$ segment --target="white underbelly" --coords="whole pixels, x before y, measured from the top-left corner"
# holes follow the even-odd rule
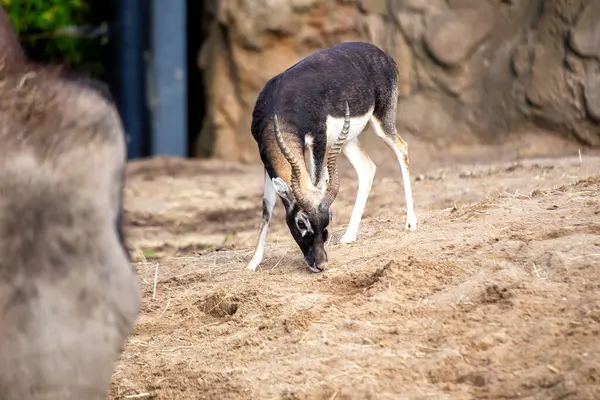
[[[364,129],[366,125],[369,121],[373,113],[373,106],[366,114],[358,116],[351,117],[350,122],[350,127],[346,143],[350,142],[358,137]],[[335,118],[327,115],[326,124],[327,148],[330,148],[338,138],[342,131],[344,123],[344,118]],[[315,161],[313,151],[314,138],[310,135],[306,135],[305,140],[305,145],[308,151],[308,169],[313,183],[317,183],[315,181]],[[323,163],[323,169],[321,177],[327,178],[323,180],[320,179],[319,186],[322,192],[324,192],[326,188],[325,184],[328,177],[328,174]]]
[[[350,142],[358,137],[364,129],[371,117],[374,109],[372,107],[365,115],[351,117],[350,122],[350,130],[346,142]],[[342,131],[344,123],[344,118],[335,118],[327,115],[326,123],[327,145],[328,148],[336,141]]]

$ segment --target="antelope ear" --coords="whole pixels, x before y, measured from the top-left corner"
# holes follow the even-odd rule
[[[274,185],[275,190],[280,197],[286,200],[287,200],[290,204],[293,198],[291,194],[290,188],[289,187],[284,180],[278,177],[272,179],[273,187]]]
[[[284,195],[284,194],[289,192],[289,188],[288,186],[281,178],[277,177],[272,179],[272,182],[276,191],[279,195]]]

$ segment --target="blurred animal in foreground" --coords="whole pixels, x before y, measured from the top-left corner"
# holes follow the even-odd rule
[[[26,61],[6,16],[0,9],[0,182],[0,397],[4,400],[106,399],[115,364],[130,333],[140,308],[140,289],[125,248],[121,228],[122,200],[126,151],[123,127],[114,105],[89,80],[70,79],[59,69],[30,64]]]
[[[375,165],[360,147],[358,138],[369,121],[376,133],[393,152],[400,166],[404,187],[407,212],[406,229],[415,230],[417,221],[414,209],[409,172],[408,146],[396,132],[396,119],[398,92],[398,71],[395,61],[377,46],[362,42],[346,42],[313,53],[268,81],[258,96],[254,109],[251,130],[265,168],[262,220],[255,252],[246,268],[254,271],[262,261],[267,230],[278,194],[286,210],[286,222],[293,237],[303,253],[311,271],[318,272],[326,268],[328,260],[325,245],[329,236],[328,230],[331,219],[331,206],[339,191],[339,177],[337,169],[337,156],[342,151],[355,169],[358,179],[358,190],[355,203],[347,230],[341,239],[342,244],[356,241],[359,226],[376,170]],[[305,150],[309,155],[305,162]]]

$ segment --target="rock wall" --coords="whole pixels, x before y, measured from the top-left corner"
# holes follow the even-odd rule
[[[198,58],[198,66],[204,71],[207,111],[202,130],[195,144],[196,155],[243,161],[257,161],[256,146],[249,131],[252,109],[257,95],[266,81],[313,51],[342,41],[363,40],[376,44],[393,56],[399,65],[401,78],[398,121],[399,130],[441,147],[454,144],[501,143],[510,138],[511,133],[525,128],[555,133],[589,146],[600,146],[600,0],[243,0],[206,1],[203,20],[208,31]]]

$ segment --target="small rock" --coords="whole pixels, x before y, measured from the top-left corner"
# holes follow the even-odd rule
[[[512,68],[514,72],[517,77],[525,75],[531,73],[534,60],[534,52],[531,46],[527,45],[519,45],[515,50],[512,57],[511,64]]]
[[[504,170],[507,172],[512,172],[523,168],[523,165],[519,163],[517,163],[509,166]]]
[[[532,197],[539,197],[545,195],[547,192],[543,190],[540,189],[536,189],[532,191],[531,196]]]
[[[583,76],[585,75],[585,68],[583,60],[579,57],[572,53],[566,54],[565,63],[567,69],[571,72],[576,75]]]
[[[465,179],[466,178],[477,178],[479,175],[476,173],[472,171],[467,171],[469,172],[462,172],[459,174],[459,178]]]
[[[476,373],[469,373],[459,377],[457,380],[458,383],[464,383],[469,384],[473,386],[482,387],[486,385],[486,380],[484,376]]]

